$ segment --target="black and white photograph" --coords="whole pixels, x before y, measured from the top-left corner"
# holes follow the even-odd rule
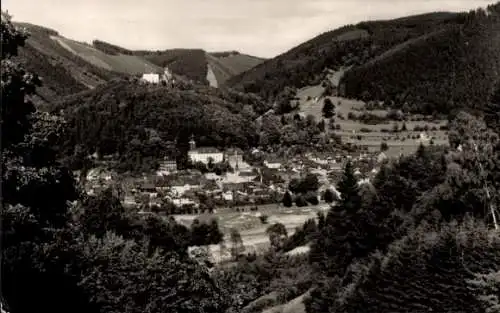
[[[3,0],[1,4],[1,32],[0,313],[500,313],[500,2],[492,0]]]

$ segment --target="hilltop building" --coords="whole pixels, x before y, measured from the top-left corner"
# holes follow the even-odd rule
[[[142,80],[148,83],[154,84],[158,84],[161,82],[168,82],[172,81],[173,77],[172,73],[171,72],[168,67],[165,67],[163,73],[144,73],[142,76]]]
[[[149,83],[154,84],[158,84],[160,81],[160,76],[159,74],[151,73],[146,73],[142,75],[142,80]]]

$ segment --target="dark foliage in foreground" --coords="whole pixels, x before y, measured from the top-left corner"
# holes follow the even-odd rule
[[[382,169],[371,186],[364,191],[353,184],[348,166],[341,184],[342,201],[331,209],[312,246],[310,260],[322,277],[306,304],[308,312],[340,312],[403,311],[482,312],[492,304],[477,294],[493,293],[486,283],[478,283],[483,289],[471,291],[471,281],[476,282],[478,273],[493,273],[499,264],[498,246],[500,242],[499,232],[492,230],[490,204],[495,205],[498,194],[498,171],[500,164],[500,142],[497,134],[486,128],[484,123],[470,115],[461,112],[451,126],[450,140],[454,147],[461,145],[462,151],[434,150],[421,146],[414,156],[404,158]],[[485,182],[493,195],[489,198],[484,190]]]
[[[32,103],[26,100],[37,84],[36,76],[26,73],[23,67],[11,59],[26,39],[10,22],[10,17],[2,13],[2,113],[2,153],[2,308],[6,306],[9,312],[157,312],[223,312],[227,305],[226,298],[204,267],[187,257],[185,249],[190,237],[172,220],[166,222],[158,218],[131,218],[110,194],[103,194],[104,199],[84,201],[70,172],[57,162],[52,147],[56,146],[62,130],[60,118],[35,111]]]

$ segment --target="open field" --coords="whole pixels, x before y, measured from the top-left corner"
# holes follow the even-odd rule
[[[282,223],[286,228],[289,235],[293,234],[296,228],[303,225],[304,222],[312,218],[316,218],[318,211],[327,211],[330,205],[322,203],[316,206],[286,208],[278,204],[259,206],[259,210],[254,212],[234,212],[228,208],[218,209],[216,213],[212,214],[192,215],[174,215],[174,218],[180,223],[188,227],[192,224],[193,220],[197,218],[202,222],[208,222],[214,218],[218,221],[220,229],[224,233],[226,245],[230,245],[230,240],[229,235],[232,228],[237,229],[241,235],[242,239],[247,251],[257,251],[267,248],[269,244],[268,236],[265,231],[269,226],[275,223]],[[211,245],[210,250],[215,257],[220,254],[220,245]],[[259,217],[262,215],[267,215],[268,219],[266,224],[262,224]]]
[[[358,115],[363,111],[365,103],[361,101],[333,96],[327,97],[332,101],[336,108],[335,125],[341,127],[334,132],[341,136],[343,141],[365,147],[370,151],[379,151],[381,142],[387,142],[389,149],[386,153],[389,156],[397,156],[401,154],[410,154],[416,151],[421,141],[414,138],[421,135],[421,130],[414,131],[415,127],[426,127],[431,130],[426,132],[435,145],[448,145],[448,139],[447,132],[439,129],[448,123],[444,120],[431,122],[423,121],[405,121],[407,131],[400,131],[396,133],[391,132],[396,123],[400,130],[404,122],[396,121],[386,121],[382,123],[374,125],[365,124],[361,122],[347,119],[349,112]],[[323,102],[326,97],[320,97],[325,89],[319,85],[302,88],[297,92],[297,96],[300,100],[300,112],[306,115],[314,115],[318,121],[323,118],[322,114]],[[338,71],[329,76],[331,82],[337,83],[341,76],[342,72]],[[387,111],[380,109],[367,111],[368,113],[379,116],[386,116]],[[343,119],[339,118],[340,115]]]
[[[120,54],[114,55],[107,54],[89,45],[58,36],[52,36],[50,37],[66,49],[90,63],[94,65],[108,70],[128,74],[136,74],[161,71],[161,68],[153,64],[142,58],[137,56]]]
[[[209,67],[211,68],[217,80],[217,85],[222,85],[225,81],[233,76],[237,75],[256,66],[265,60],[259,58],[247,55],[240,54],[236,54],[223,57],[217,57],[207,53],[206,56]]]
[[[304,303],[304,299],[309,296],[310,292],[306,292],[306,293],[284,304],[269,308],[263,311],[262,313],[305,313],[306,311],[305,305]]]

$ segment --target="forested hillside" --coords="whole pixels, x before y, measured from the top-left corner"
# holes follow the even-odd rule
[[[390,105],[410,111],[426,114],[439,113],[448,113],[460,107],[482,110],[499,78],[498,74],[500,66],[500,25],[497,5],[489,7],[488,11],[480,10],[467,13],[433,13],[386,21],[365,22],[341,28],[321,35],[273,59],[267,61],[251,70],[230,79],[227,84],[235,88],[256,93],[267,99],[274,100],[285,87],[300,87],[319,84],[325,76],[325,69],[335,69],[350,67],[340,81],[339,91],[342,96],[366,100],[380,100]]]
[[[245,148],[255,145],[258,137],[253,122],[255,112],[249,115],[241,114],[245,105],[258,112],[263,110],[262,104],[258,99],[228,91],[223,92],[195,85],[171,87],[144,85],[134,81],[118,80],[98,87],[93,90],[77,94],[66,99],[54,108],[54,112],[64,109],[68,130],[68,137],[65,145],[68,149],[67,153],[72,154],[74,147],[79,146],[89,153],[97,151],[103,155],[118,153],[124,164],[128,162],[148,162],[153,169],[156,161],[170,153],[165,144],[177,140],[185,145],[191,133],[196,137],[199,145],[222,147],[230,145]],[[134,150],[141,155],[141,160],[136,161]]]
[[[229,80],[228,85],[237,88],[257,93],[267,98],[274,98],[285,86],[298,88],[311,84],[316,84],[320,82],[324,68],[335,69],[342,67],[361,65],[397,45],[452,25],[461,25],[464,21],[464,14],[444,13],[433,13],[387,21],[373,21],[360,23],[356,25],[348,25],[335,30],[324,33],[274,58],[269,60],[250,70]]]
[[[434,112],[447,113],[464,107],[473,109],[482,110],[493,92],[499,78],[500,62],[500,10],[491,6],[489,15],[484,11],[470,12],[462,25],[453,25],[441,30],[397,46],[365,63],[346,72],[341,81],[341,89],[346,97],[385,101],[405,110],[430,114]]]
[[[50,37],[59,35],[56,31],[39,26],[25,23],[18,23],[18,25],[26,29],[30,35],[23,48],[19,50],[18,60],[26,66],[27,70],[37,73],[43,80],[44,84],[37,91],[43,103],[51,102],[58,99],[59,97],[71,94],[91,88],[107,81],[112,78],[121,76],[120,74],[103,69],[92,65],[76,55],[64,48]]]
[[[116,78],[153,71],[157,72],[167,65],[174,74],[185,77],[199,83],[206,83],[208,58],[216,72],[216,78],[222,82],[227,79],[260,63],[262,59],[240,54],[216,53],[217,57],[209,55],[202,49],[174,49],[162,51],[134,51],[99,40],[93,40],[92,45],[75,41],[61,36],[57,31],[41,26],[25,23],[15,23],[15,25],[26,29],[30,35],[24,46],[19,51],[17,60],[26,65],[27,70],[37,73],[45,82],[37,91],[35,99],[38,103],[45,104],[54,103],[62,97],[83,91],[92,88]]]
[[[157,51],[137,51],[133,53],[140,56],[161,67],[165,67],[168,66],[171,71],[176,74],[181,75],[198,82],[206,83],[207,67],[207,61],[205,55],[205,51],[201,49],[169,49],[171,50]]]
[[[248,70],[261,63],[263,59],[247,55],[244,55],[237,52],[222,52],[208,53],[201,49],[171,49],[162,51],[138,51],[133,53],[142,56],[156,65],[164,67],[167,66],[176,74],[181,75],[198,82],[207,83],[206,79],[207,75],[207,65],[211,66],[219,85],[223,84],[227,79]]]

